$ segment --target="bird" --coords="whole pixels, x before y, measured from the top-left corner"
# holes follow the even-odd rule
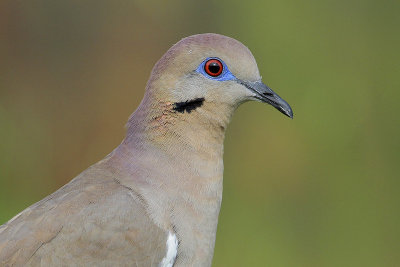
[[[247,47],[235,39],[215,33],[202,33],[183,38],[171,47],[154,66],[147,82],[143,99],[126,124],[126,135],[122,142],[105,158],[91,166],[58,190],[24,210],[0,227],[0,266],[160,266],[164,267],[195,266],[211,266],[214,250],[218,220],[222,199],[223,177],[223,146],[226,129],[235,110],[243,103],[253,100],[269,104],[288,117],[293,118],[291,106],[262,81],[255,58]]]

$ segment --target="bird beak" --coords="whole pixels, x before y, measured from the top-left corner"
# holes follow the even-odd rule
[[[243,81],[238,79],[237,82],[241,84],[253,92],[256,95],[254,97],[262,102],[267,103],[271,105],[277,109],[285,115],[291,118],[293,118],[293,112],[289,104],[278,95],[270,88],[262,82],[260,81],[253,82]]]

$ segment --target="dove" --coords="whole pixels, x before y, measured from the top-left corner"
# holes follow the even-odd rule
[[[144,97],[137,109],[128,119],[126,135],[122,143],[103,159],[90,167],[55,192],[29,207],[0,227],[0,266],[9,266],[211,266],[214,250],[218,220],[222,200],[223,178],[223,145],[226,128],[234,112],[241,103],[255,100],[269,104],[292,119],[293,113],[290,105],[262,82],[255,58],[247,47],[235,39],[217,34],[208,33],[195,35],[184,38],[171,47],[154,66],[147,84]]]

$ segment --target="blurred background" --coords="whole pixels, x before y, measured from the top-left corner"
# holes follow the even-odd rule
[[[224,195],[217,237],[213,266],[400,266],[400,123],[399,119],[400,81],[400,2],[395,0],[291,1],[206,1],[182,0],[162,1],[126,0],[110,1],[46,0],[36,1],[2,0],[0,4],[0,225],[23,209],[59,188],[90,165],[101,159],[120,143],[125,133],[124,125],[141,100],[152,67],[168,48],[183,37],[196,33],[215,32],[234,37],[248,46],[256,58],[265,82],[292,105],[295,115],[292,121],[271,107],[258,103],[246,103],[238,109],[227,132],[225,147]]]

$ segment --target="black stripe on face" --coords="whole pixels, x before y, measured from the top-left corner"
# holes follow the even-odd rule
[[[184,102],[178,102],[174,103],[174,107],[173,109],[178,112],[183,113],[186,111],[188,114],[197,108],[202,106],[204,102],[205,99],[203,98],[195,98],[197,99],[189,100],[188,100]]]

